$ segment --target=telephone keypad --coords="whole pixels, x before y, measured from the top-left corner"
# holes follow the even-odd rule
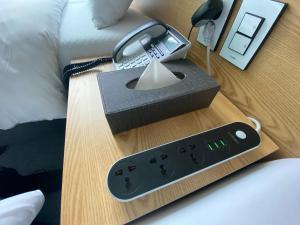
[[[148,65],[150,62],[151,58],[157,59],[161,59],[165,54],[163,50],[160,46],[152,44],[151,44],[150,48],[146,50],[146,52],[141,55],[131,57],[125,60],[117,67],[120,69],[126,69],[144,66]]]
[[[146,52],[144,54],[136,56],[137,57],[131,57],[124,61],[119,67],[121,69],[126,69],[138,67],[143,66],[149,65],[150,61],[149,57]]]
[[[147,53],[148,51],[148,53],[151,57],[152,58],[160,59],[160,58],[164,56],[164,54],[160,48],[158,48],[160,47],[156,45],[156,46],[152,44],[150,49],[148,49]]]

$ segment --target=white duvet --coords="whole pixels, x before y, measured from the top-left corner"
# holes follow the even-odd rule
[[[57,57],[58,53],[58,46],[59,30],[63,8],[67,0],[2,0],[0,8],[0,129],[9,129],[21,123],[44,120],[51,120],[57,118],[64,118],[66,115],[66,93],[60,79]]]
[[[43,194],[40,190],[35,190],[37,191],[32,191],[14,196],[1,200],[0,201],[0,225],[30,225],[37,215],[41,209],[45,201],[45,198]]]

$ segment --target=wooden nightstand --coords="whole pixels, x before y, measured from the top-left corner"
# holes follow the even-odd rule
[[[266,134],[262,133],[262,144],[260,148],[228,161],[189,178],[139,199],[129,203],[120,203],[112,197],[107,188],[107,175],[110,168],[118,159],[143,150],[188,136],[228,123],[238,121],[250,123],[246,116],[227,99],[222,93],[218,94],[209,108],[200,110],[174,117],[116,135],[112,135],[104,114],[96,76],[97,72],[112,70],[112,64],[106,64],[82,75],[71,79],[69,89],[67,122],[64,161],[61,216],[61,225],[115,225],[124,224],[159,208],[232,173],[264,157],[279,149]]]

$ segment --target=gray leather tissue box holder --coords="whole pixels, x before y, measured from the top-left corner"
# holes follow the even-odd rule
[[[134,84],[142,74],[146,67],[144,67],[100,73],[97,76],[103,103],[104,111],[112,132],[114,134],[121,132],[157,121],[205,107],[208,107],[216,95],[220,88],[217,82],[207,75],[190,61],[185,59],[163,64],[179,78],[182,79],[179,83],[169,86],[157,89],[149,90],[133,90]]]

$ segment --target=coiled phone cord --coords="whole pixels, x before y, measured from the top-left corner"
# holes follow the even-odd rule
[[[99,65],[104,64],[102,63],[112,62],[112,57],[102,57],[91,61],[79,63],[70,64],[64,67],[63,72],[63,76],[62,78],[63,84],[67,90],[69,86],[69,81],[70,77],[78,75]]]

